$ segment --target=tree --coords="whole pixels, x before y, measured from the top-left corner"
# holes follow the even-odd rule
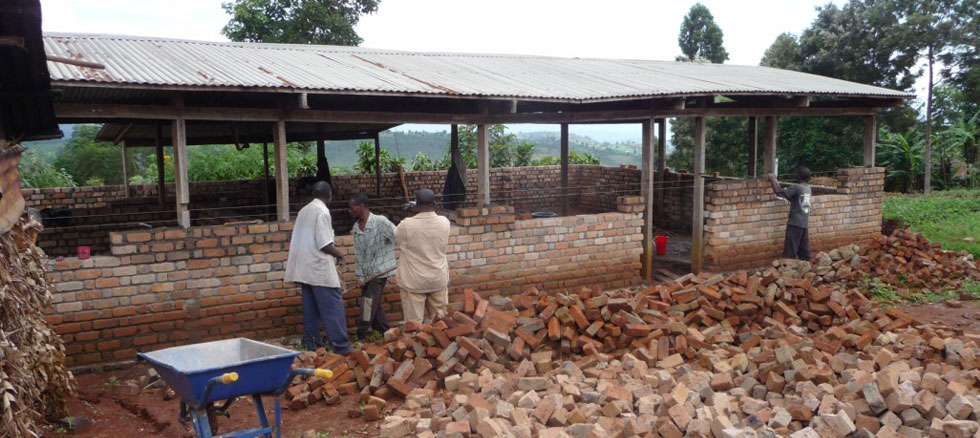
[[[357,143],[358,162],[355,167],[355,171],[359,174],[374,174],[376,169],[375,150],[374,143],[362,141]],[[388,173],[397,172],[399,166],[404,166],[405,162],[405,158],[394,158],[387,149],[380,148],[380,163],[382,171]]]
[[[223,9],[232,17],[221,33],[233,41],[253,42],[340,45],[355,46],[364,41],[357,34],[354,28],[362,15],[372,13],[377,10],[380,0],[236,0],[222,4]]]
[[[708,118],[706,125],[706,142],[711,144],[710,152],[706,157],[706,171],[716,171],[731,175],[741,173],[747,166],[746,120],[739,118]],[[721,63],[728,59],[728,54],[723,45],[723,33],[714,21],[711,13],[704,5],[696,3],[682,21],[678,41],[683,54],[678,60],[685,61]],[[676,118],[671,121],[672,141],[673,148],[668,158],[670,167],[692,169],[694,150],[694,127],[692,118]]]
[[[980,11],[980,6],[976,0],[898,0],[905,14],[904,33],[910,46],[908,56],[920,57],[926,63],[927,73],[927,88],[925,129],[924,193],[931,193],[932,153],[933,92],[936,85],[935,68],[937,61],[953,62],[959,52],[969,52],[969,39],[965,40],[960,36],[974,34],[976,30],[969,27],[977,25],[976,16]]]
[[[780,34],[766,52],[760,64],[764,66],[794,70],[895,89],[911,89],[918,73],[914,70],[918,58],[909,52],[911,46],[903,22],[903,12],[896,0],[851,0],[842,6],[830,4],[817,9],[817,16],[808,28],[797,36],[788,33]],[[778,155],[783,168],[805,165],[815,170],[825,170],[861,164],[862,158],[859,147],[863,142],[863,129],[860,121],[847,117],[826,118],[781,118]],[[891,127],[894,132],[905,132],[917,123],[918,113],[911,108],[891,108],[877,112],[880,125]]]
[[[702,59],[712,63],[722,63],[729,58],[728,52],[723,48],[723,32],[715,22],[713,16],[706,6],[696,2],[682,21],[678,42],[686,62]]]
[[[760,65],[770,67],[788,70],[799,70],[802,64],[801,55],[801,49],[796,36],[790,33],[781,33],[776,39],[770,47],[766,51]]]
[[[100,129],[100,125],[81,125],[75,127],[70,138],[52,163],[55,168],[65,170],[75,182],[100,182],[104,184],[122,184],[121,146],[94,141]]]

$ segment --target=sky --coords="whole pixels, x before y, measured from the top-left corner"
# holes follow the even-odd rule
[[[381,0],[378,12],[362,18],[356,29],[363,40],[362,47],[422,51],[525,54],[557,56],[672,60],[680,53],[677,37],[682,19],[695,1],[626,0],[582,1],[578,0]],[[221,7],[222,0],[41,0],[43,31],[106,33],[217,41],[227,41],[220,31],[230,18]],[[800,33],[816,16],[815,8],[832,0],[703,0],[724,33],[724,45],[730,56],[728,64],[757,65],[768,47],[781,32]],[[571,133],[590,136],[599,141],[639,141],[640,125],[572,125]],[[526,132],[559,129],[552,125],[508,125],[513,132]],[[398,129],[448,130],[445,126],[404,125]]]

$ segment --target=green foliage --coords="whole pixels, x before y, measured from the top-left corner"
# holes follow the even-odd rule
[[[707,173],[718,172],[723,175],[734,176],[742,176],[747,173],[748,165],[748,152],[747,119],[739,117],[719,117],[706,119],[706,144],[711,146],[706,148],[705,165]],[[673,148],[669,154],[667,161],[671,168],[693,170],[694,138],[694,122],[692,118],[673,119],[671,126]]]
[[[439,169],[437,166],[438,163],[427,156],[422,152],[420,150],[412,160],[411,165],[411,171],[433,171]]]
[[[892,132],[888,129],[884,129],[877,147],[877,161],[887,169],[886,176],[886,188],[892,191],[912,192],[919,186],[922,165],[922,159],[924,148],[924,140],[917,129],[911,129],[904,134]]]
[[[360,44],[362,40],[355,31],[355,27],[362,15],[376,12],[380,0],[234,0],[221,5],[231,18],[221,32],[232,41],[279,43],[339,45],[355,46]]]
[[[110,387],[115,386],[119,386],[121,383],[118,377],[116,376],[112,376],[102,385]]]
[[[265,174],[263,170],[263,148],[258,144],[254,144],[240,151],[232,145],[205,145],[188,147],[188,176],[190,181],[245,180],[263,178]],[[306,143],[287,143],[287,164],[290,177],[310,176],[316,174],[315,154]],[[141,165],[144,170],[130,178],[130,184],[156,184],[158,177],[155,154],[149,154]],[[166,147],[164,151],[164,174],[166,182],[174,182],[174,173],[172,148]],[[269,177],[274,178],[274,163],[273,148],[269,146]]]
[[[730,57],[723,46],[723,33],[719,26],[715,23],[712,15],[706,6],[700,3],[696,3],[691,8],[682,22],[678,38],[678,43],[683,54],[683,60],[692,61],[702,59],[712,63],[722,63]]]
[[[374,143],[363,141],[358,143],[357,148],[358,162],[355,168],[358,174],[374,174],[376,169],[375,150]],[[404,166],[405,162],[405,158],[394,158],[386,148],[380,148],[380,164],[382,172],[397,172],[399,166]]]
[[[895,290],[877,278],[865,279],[862,286],[865,290],[869,292],[872,300],[880,302],[892,302],[897,301],[901,298]]]
[[[121,146],[108,143],[96,142],[95,138],[100,129],[99,125],[82,125],[76,127],[67,143],[55,158],[52,164],[55,168],[63,169],[72,176],[72,180],[84,182],[101,180],[103,184],[122,184]]]
[[[570,150],[569,153],[569,164],[576,164],[599,165],[600,162],[599,158],[594,155],[587,153],[579,153],[578,151]],[[550,156],[544,156],[537,159],[534,159],[530,165],[535,166],[548,166],[559,165],[561,164],[560,157]]]
[[[959,292],[962,295],[966,295],[970,296],[974,299],[980,299],[980,282],[972,281],[972,280],[965,283],[961,288]]]
[[[884,219],[897,220],[907,224],[912,231],[921,233],[931,241],[941,243],[945,250],[966,250],[980,258],[980,241],[967,242],[963,238],[980,236],[980,190],[961,190],[949,190],[926,196],[889,196],[884,198],[882,214]]]
[[[863,120],[851,117],[789,117],[778,119],[779,144],[777,150],[780,172],[787,173],[801,166],[805,166],[816,172],[825,172],[843,168],[861,165],[863,161]],[[760,133],[762,125],[760,121]]]
[[[68,187],[74,187],[76,184],[71,175],[66,172],[65,169],[58,169],[48,161],[45,155],[28,149],[21,156],[19,167],[21,186],[25,188]]]
[[[789,70],[797,70],[801,68],[801,49],[796,35],[789,33],[781,33],[776,39],[770,47],[765,52],[760,65],[770,67]]]

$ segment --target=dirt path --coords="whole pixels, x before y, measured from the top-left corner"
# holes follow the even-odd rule
[[[176,399],[164,400],[162,389],[148,389],[135,397],[110,390],[107,384],[113,377],[124,386],[127,381],[136,380],[144,374],[144,367],[140,365],[123,369],[77,376],[78,388],[75,396],[68,400],[69,415],[73,417],[84,417],[91,420],[91,424],[80,424],[77,431],[70,433],[58,429],[57,425],[50,426],[41,437],[46,438],[80,437],[85,438],[107,437],[114,438],[149,437],[170,438],[194,438],[190,422],[186,427],[177,420],[180,402]],[[321,402],[299,411],[283,410],[283,438],[298,438],[307,430],[328,433],[319,436],[326,438],[378,436],[381,422],[366,422],[359,418],[352,419],[347,416],[348,409],[357,406],[358,396],[345,396],[341,405],[328,406]],[[251,399],[239,398],[230,409],[231,418],[219,417],[219,433],[259,426]],[[264,403],[270,422],[274,418],[273,402],[271,398],[265,398]],[[394,409],[390,403],[385,412]]]
[[[980,301],[965,301],[951,300],[944,302],[932,304],[914,305],[903,307],[903,310],[908,312],[921,324],[942,325],[957,329],[969,334],[980,334]]]

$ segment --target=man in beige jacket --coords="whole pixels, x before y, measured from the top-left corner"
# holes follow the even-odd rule
[[[428,189],[422,189],[417,192],[415,210],[417,214],[401,221],[395,232],[395,242],[401,252],[397,262],[397,283],[401,293],[404,320],[420,323],[444,316],[448,302],[448,264],[446,255],[450,230],[450,223],[448,219],[435,213],[436,203],[435,193]]]

